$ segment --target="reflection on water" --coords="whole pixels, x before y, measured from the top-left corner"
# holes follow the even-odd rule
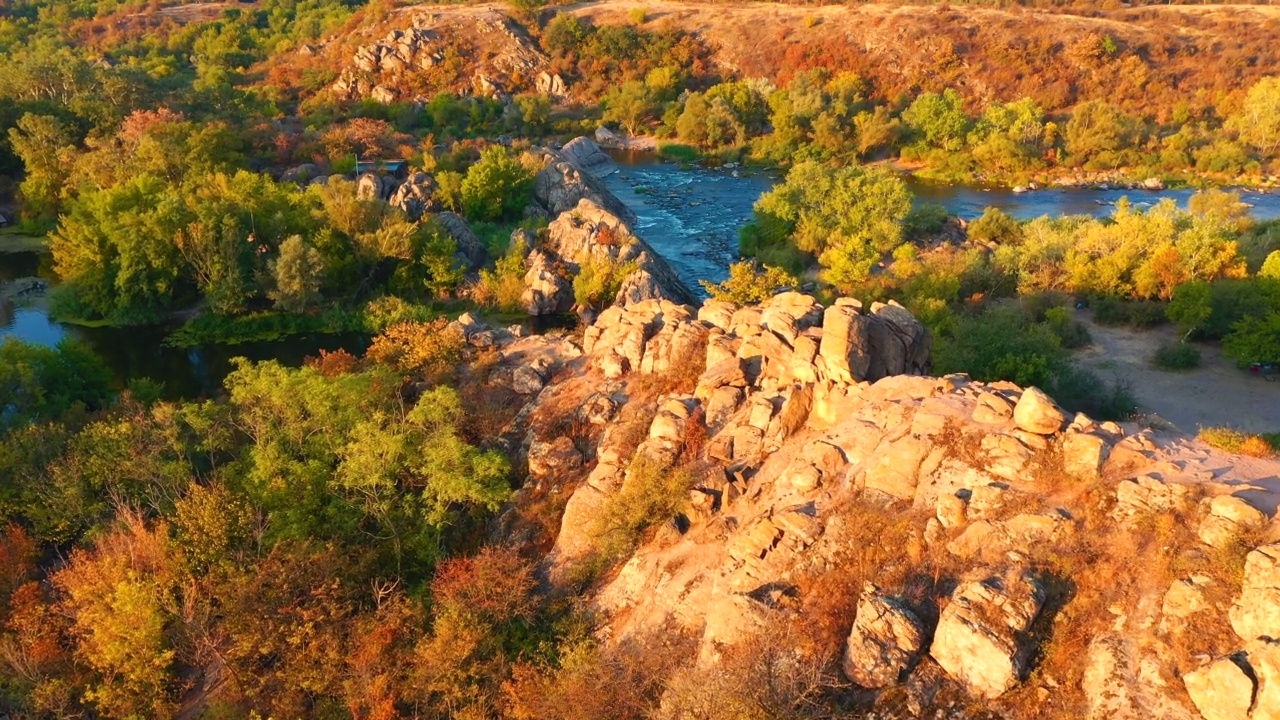
[[[283,340],[182,349],[164,346],[163,339],[172,328],[161,326],[113,328],[90,328],[58,323],[48,317],[45,296],[16,303],[0,299],[0,340],[6,337],[51,346],[68,337],[84,342],[107,364],[122,387],[131,379],[145,377],[164,383],[166,396],[172,398],[193,398],[213,395],[220,390],[223,380],[232,368],[232,358],[244,357],[257,361],[273,359],[290,366],[300,366],[306,357],[318,355],[320,350],[346,349],[361,354],[367,347],[369,339],[360,335],[302,335]],[[50,281],[54,279],[47,256],[34,253],[0,253],[0,282],[29,277],[40,277]]]

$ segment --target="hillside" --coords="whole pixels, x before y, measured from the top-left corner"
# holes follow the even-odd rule
[[[623,2],[588,3],[544,10],[542,20],[566,11],[599,25],[633,25],[635,11],[643,12],[645,29],[672,28],[688,32],[710,46],[712,60],[726,77],[767,77],[783,84],[797,71],[812,67],[852,70],[870,81],[875,96],[892,100],[903,95],[955,87],[975,106],[1031,96],[1051,112],[1063,111],[1084,100],[1103,98],[1131,112],[1153,114],[1164,122],[1180,104],[1195,112],[1226,107],[1280,60],[1280,12],[1265,6],[1157,6],[1101,12],[1091,16],[1027,9],[1003,10],[972,6],[863,5],[806,7],[765,3]],[[390,21],[358,34],[367,38],[429,22],[454,29],[441,39],[448,44],[455,36],[472,78],[490,72],[489,60],[507,53],[502,35],[484,30],[504,15],[508,24],[517,24],[515,11],[488,6],[412,5],[398,10]],[[524,72],[508,90],[533,90],[541,59],[521,66]],[[352,69],[349,36],[327,57]],[[469,26],[499,42],[476,44]],[[403,74],[404,90],[413,86],[414,71]],[[454,87],[468,86],[455,77]]]

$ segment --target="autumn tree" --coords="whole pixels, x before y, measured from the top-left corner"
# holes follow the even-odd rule
[[[1261,79],[1250,88],[1238,113],[1229,118],[1229,124],[1237,130],[1241,139],[1265,156],[1273,156],[1280,147],[1280,76],[1269,76]]]

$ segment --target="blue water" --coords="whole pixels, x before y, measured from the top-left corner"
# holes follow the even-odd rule
[[[737,259],[738,230],[751,219],[754,201],[781,180],[779,174],[743,169],[714,169],[664,162],[651,153],[615,153],[618,170],[605,178],[605,185],[637,214],[637,233],[673,266],[674,271],[692,288],[700,289],[698,280],[720,281],[726,277],[729,264]],[[1019,194],[1007,189],[938,185],[907,181],[918,202],[940,203],[953,215],[969,220],[980,216],[987,206],[999,207],[1017,218],[1083,214],[1106,217],[1114,212],[1116,202],[1126,196],[1136,208],[1150,207],[1164,198],[1172,198],[1184,209],[1193,190],[1130,190],[1048,189]],[[1280,217],[1280,194],[1243,190],[1240,199],[1251,206],[1250,213],[1260,221]]]

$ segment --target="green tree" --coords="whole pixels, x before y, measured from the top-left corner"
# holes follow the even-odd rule
[[[1065,127],[1066,148],[1072,159],[1079,165],[1094,161],[1108,167],[1115,167],[1123,163],[1118,153],[1130,147],[1134,142],[1136,130],[1134,121],[1102,100],[1091,100],[1076,107]]]
[[[636,135],[643,125],[651,120],[654,108],[653,102],[644,82],[630,81],[615,87],[605,94],[602,100],[602,105],[604,109],[603,118],[606,122],[616,123],[630,135]]]
[[[109,370],[84,345],[66,339],[53,348],[24,342],[11,337],[0,340],[0,409],[0,431],[32,421],[57,419],[76,404],[93,411],[102,408],[111,397]]]
[[[764,244],[789,243],[801,251],[818,256],[824,280],[846,291],[866,279],[875,263],[903,243],[904,223],[911,209],[912,197],[902,180],[881,169],[859,167],[829,168],[813,162],[803,162],[793,167],[784,182],[760,198],[755,207],[751,233],[765,233]]]
[[[279,257],[270,262],[270,268],[276,285],[269,295],[278,308],[295,313],[302,312],[320,298],[321,279],[324,267],[320,253],[299,235],[292,235],[279,246]]]
[[[1261,79],[1250,88],[1238,113],[1229,118],[1229,124],[1237,130],[1241,139],[1249,144],[1265,156],[1273,156],[1280,147],[1280,76],[1272,75]]]
[[[534,174],[520,159],[514,157],[503,147],[495,145],[484,150],[479,161],[469,168],[461,185],[461,204],[470,219],[486,221],[517,218],[530,200]]]
[[[954,89],[948,88],[942,93],[924,93],[918,96],[902,114],[902,119],[910,129],[919,134],[927,145],[946,150],[958,150],[967,131],[970,121],[964,110],[963,100]]]
[[[25,175],[20,188],[24,212],[36,218],[51,218],[57,216],[70,174],[75,148],[74,141],[65,125],[53,116],[28,114],[22,116],[8,133],[10,146],[23,163]]]
[[[1180,285],[1174,290],[1171,301],[1166,309],[1166,314],[1170,320],[1176,323],[1185,341],[1209,319],[1212,313],[1212,293],[1209,283],[1202,281],[1194,281]]]

